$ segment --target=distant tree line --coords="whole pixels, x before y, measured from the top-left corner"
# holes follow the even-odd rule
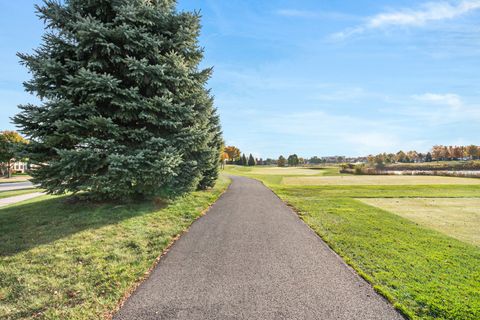
[[[227,146],[224,148],[224,152],[222,158],[223,161],[228,164],[233,164],[245,166],[254,166],[258,164],[259,163],[263,162],[263,160],[254,158],[252,154],[249,154],[248,158],[244,153],[241,153],[240,149],[234,146]]]
[[[267,159],[260,158],[256,158],[251,154],[247,157],[237,146],[225,146],[222,158],[225,164],[231,164],[245,166],[265,165],[266,166],[291,167],[302,166],[306,164],[315,164],[338,163],[344,163],[350,161],[354,162],[361,161],[367,158],[347,158],[344,156],[319,157],[315,156],[308,159],[300,157],[296,154],[292,154],[287,157],[280,155],[278,159],[266,158]]]
[[[431,155],[432,153],[432,159],[437,161],[444,160],[442,161],[460,160],[464,160],[468,159],[472,160],[476,160],[480,159],[480,147],[475,145],[463,146],[447,146],[437,145],[432,148]]]
[[[285,158],[282,154],[278,159],[266,158],[267,159],[260,158],[256,158],[251,154],[247,157],[238,147],[232,146],[226,146],[222,156],[222,160],[227,164],[231,164],[245,166],[254,166],[259,165],[284,167],[288,166],[293,167],[303,165],[308,162],[304,158],[300,157],[296,154],[292,154]]]
[[[400,163],[414,163],[440,161],[467,160],[480,160],[480,146],[475,145],[463,146],[452,146],[436,145],[428,152],[424,153],[413,150],[406,152],[401,150],[396,153],[382,153],[365,157],[356,157],[334,156],[322,157],[314,156],[310,158],[304,158],[300,157],[296,154],[292,154],[287,157],[282,155],[277,159],[270,159],[254,158],[251,153],[247,158],[237,147],[231,146],[225,147],[224,158],[225,163],[248,166],[260,165],[284,167],[293,167],[307,165],[357,163],[366,163],[370,166],[381,167],[389,164]]]
[[[451,146],[435,145],[429,152],[425,153],[418,152],[413,150],[408,152],[400,151],[396,153],[383,153],[375,155],[370,155],[367,157],[367,161],[370,166],[381,166],[396,163],[417,163],[421,162],[444,161],[472,160],[476,160],[480,159],[480,147],[475,145],[463,146]]]
[[[348,159],[344,156],[336,156],[320,157],[314,156],[312,157],[306,161],[306,163],[311,164],[319,164],[336,163],[355,162],[356,162],[357,158],[352,158]]]
[[[277,161],[277,165],[280,167],[284,167],[287,166],[292,167],[301,166],[305,164],[306,164],[306,160],[304,158],[300,157],[296,154],[291,154],[293,155],[289,155],[288,158],[285,158],[282,154]]]

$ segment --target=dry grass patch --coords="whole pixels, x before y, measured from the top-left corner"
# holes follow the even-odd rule
[[[450,184],[467,185],[473,185],[480,184],[480,179],[470,178],[445,177],[437,176],[395,176],[373,175],[364,175],[360,176],[326,176],[304,177],[283,177],[283,184],[288,185],[301,185],[305,186],[324,185],[446,185]]]
[[[480,198],[464,198],[460,199],[442,198],[373,198],[369,199],[358,199],[365,203],[391,212],[415,222],[421,225],[441,232],[456,239],[478,246],[480,246]]]

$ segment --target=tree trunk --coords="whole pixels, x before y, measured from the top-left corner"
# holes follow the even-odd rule
[[[7,170],[8,178],[11,178],[12,175],[11,170],[11,161],[8,161]]]

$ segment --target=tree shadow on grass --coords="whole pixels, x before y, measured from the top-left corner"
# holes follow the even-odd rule
[[[145,201],[141,203],[121,204],[102,204],[82,203],[68,204],[65,197],[57,197],[53,198],[42,198],[23,204],[0,208],[0,257],[13,255],[40,245],[46,244],[79,232],[90,229],[96,229],[104,226],[118,223],[124,220],[154,212],[167,207],[165,203],[155,203],[151,201]]]

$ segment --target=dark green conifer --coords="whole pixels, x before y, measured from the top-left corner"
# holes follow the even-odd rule
[[[199,70],[199,65],[204,55],[198,44],[201,17],[196,13],[175,11],[175,0],[69,0],[65,1],[47,0],[37,9],[48,30],[43,39],[43,44],[32,54],[18,54],[33,76],[25,84],[26,90],[41,97],[42,105],[23,105],[14,121],[31,142],[28,147],[28,158],[40,167],[33,173],[34,181],[51,193],[87,191],[93,197],[99,199],[123,199],[132,197],[157,195],[170,196],[212,186],[218,174],[219,157],[222,141],[219,121],[214,108],[212,96],[205,86],[212,69]]]
[[[248,160],[248,166],[255,166],[256,164],[256,162],[252,154],[250,154]]]
[[[243,154],[241,160],[241,165],[246,166],[248,163],[248,161],[245,155],[246,154]]]

